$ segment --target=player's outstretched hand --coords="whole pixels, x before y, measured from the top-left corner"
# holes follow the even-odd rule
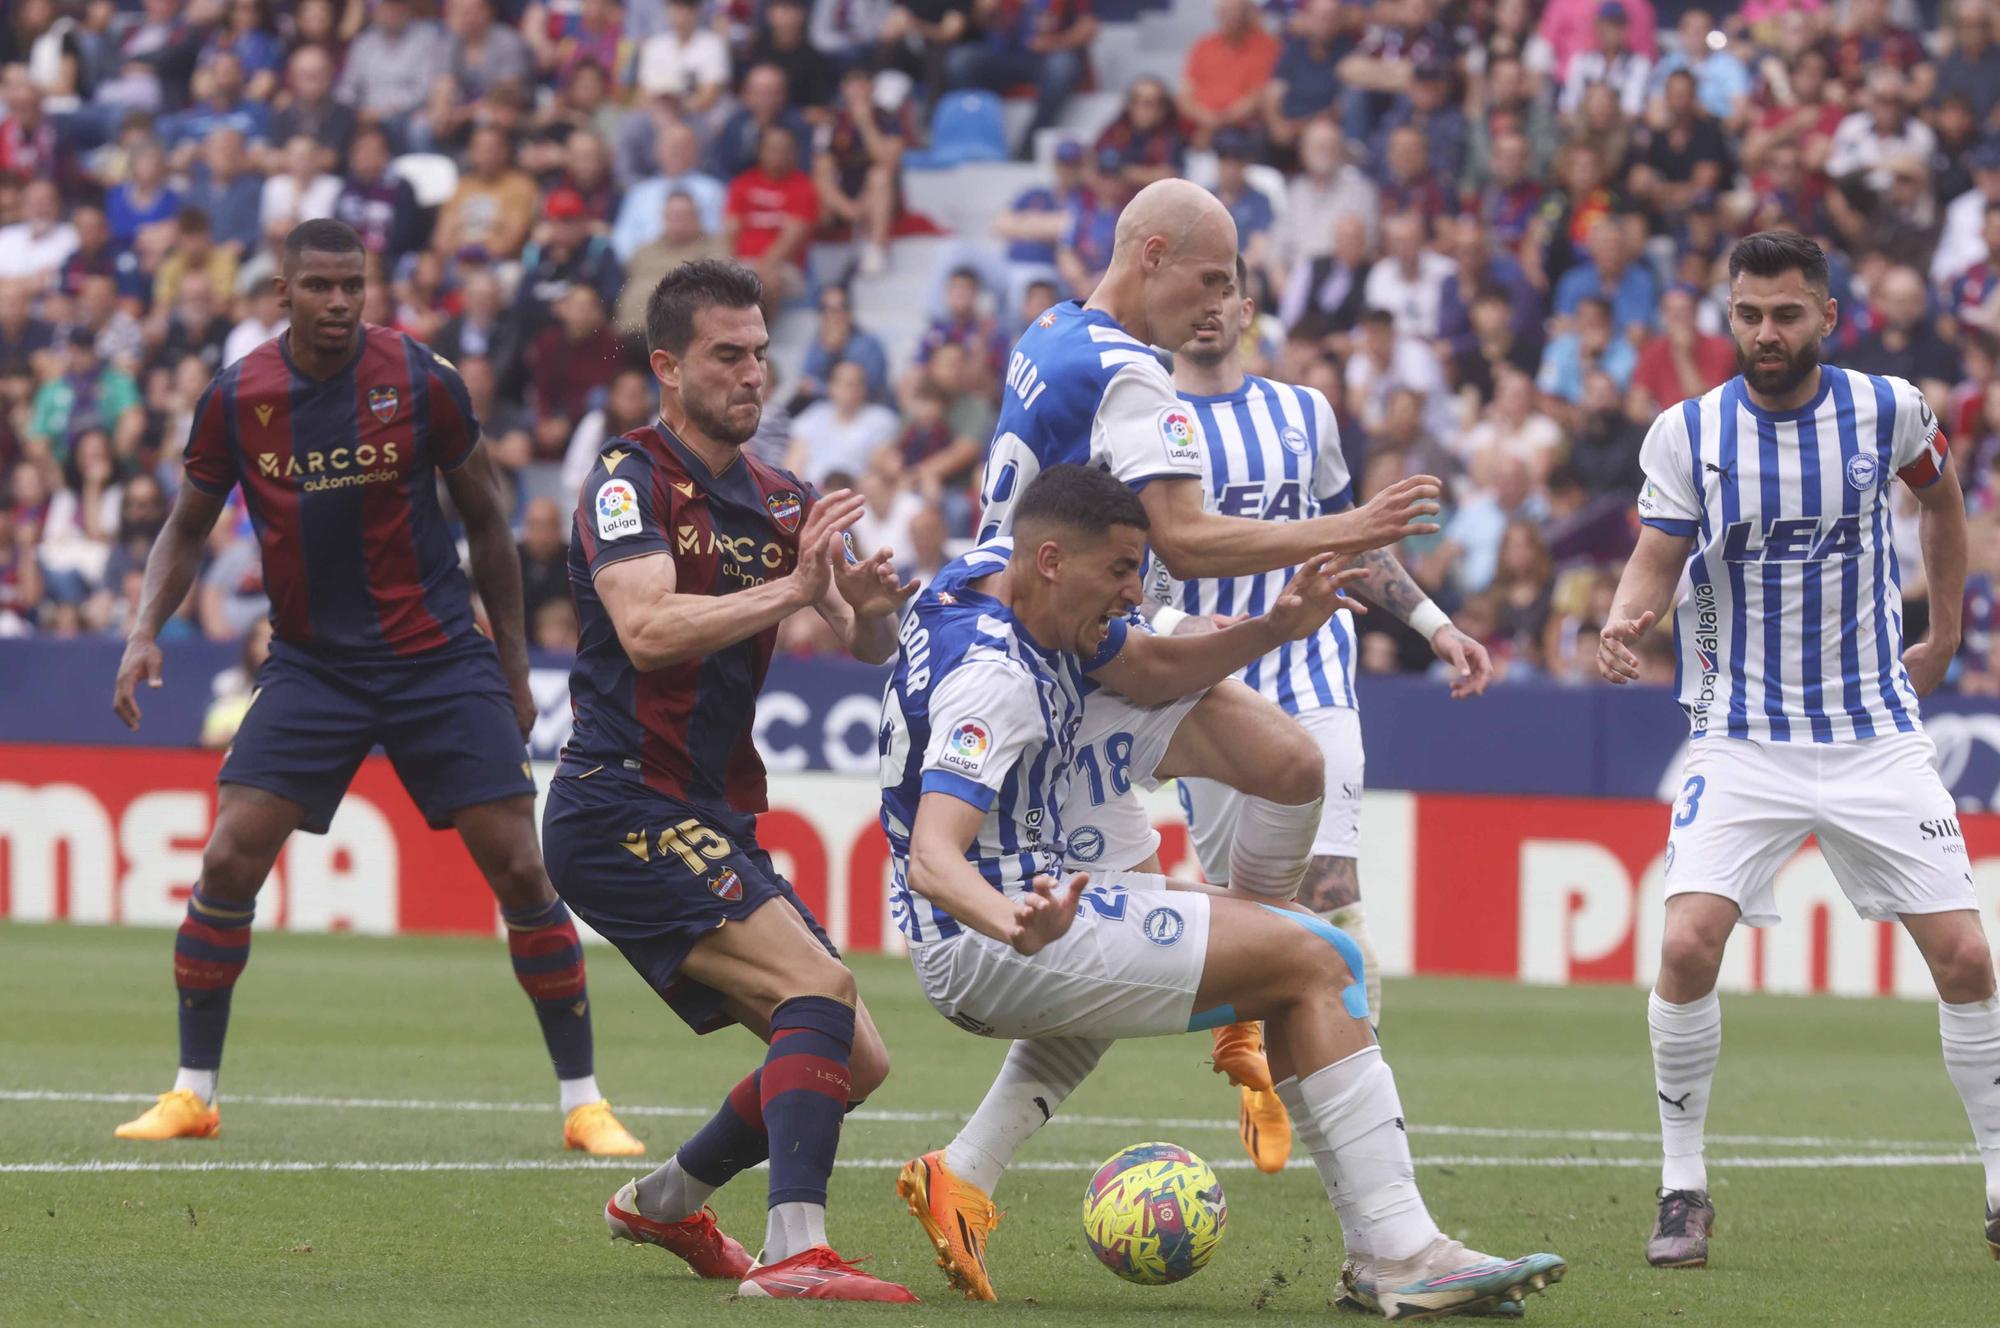
[[[1430,641],[1434,654],[1451,668],[1450,696],[1455,700],[1481,695],[1493,678],[1493,666],[1488,652],[1481,643],[1461,632],[1454,625],[1445,625]]]
[[[1025,956],[1034,954],[1066,933],[1074,919],[1089,875],[1081,872],[1072,875],[1060,888],[1052,876],[1037,875],[1031,883],[1032,892],[1016,902],[1013,924],[1006,939],[1017,952]]]
[[[1208,615],[1189,614],[1174,626],[1169,635],[1194,635],[1210,633],[1237,625],[1248,619],[1246,614],[1227,615],[1219,614]]]
[[[1628,643],[1636,642],[1655,623],[1656,615],[1651,611],[1645,611],[1637,618],[1612,619],[1601,628],[1597,661],[1599,674],[1608,681],[1620,685],[1640,677],[1640,662]]]
[[[161,651],[152,639],[135,638],[128,642],[117,672],[114,693],[113,710],[129,729],[138,731],[141,720],[141,711],[136,699],[136,684],[143,677],[149,687],[156,688],[161,686],[163,660]]]
[[[1902,661],[1914,689],[1919,696],[1928,695],[1942,683],[1948,673],[1955,651],[1950,649],[1940,649],[1937,643],[1927,640],[1909,646],[1902,655]]]
[[[824,494],[814,505],[799,534],[799,557],[791,578],[801,607],[819,603],[831,585],[828,544],[839,542],[834,537],[852,527],[865,510],[865,499],[851,490],[841,489]]]
[[[1358,510],[1364,550],[1390,546],[1409,536],[1433,533],[1439,528],[1433,518],[1440,512],[1441,481],[1435,476],[1418,475],[1408,477],[1384,489]]]
[[[885,547],[866,560],[848,562],[844,542],[834,539],[829,541],[828,557],[834,585],[858,619],[887,616],[896,612],[917,587],[917,581],[902,582],[893,564],[893,551]]]
[[[1367,613],[1367,607],[1345,594],[1346,588],[1368,578],[1367,569],[1346,566],[1343,555],[1327,553],[1314,556],[1303,565],[1283,590],[1265,616],[1286,640],[1302,640],[1312,635],[1336,612],[1344,608],[1357,613]]]

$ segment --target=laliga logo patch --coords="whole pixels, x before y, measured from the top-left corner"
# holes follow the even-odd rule
[[[1283,447],[1294,454],[1303,455],[1307,449],[1307,440],[1305,434],[1298,428],[1288,426],[1281,431],[1280,440]]]
[[[1876,483],[1878,464],[1875,457],[1866,453],[1853,456],[1846,464],[1845,470],[1847,481],[1854,490],[1865,492]]]
[[[1193,418],[1184,408],[1174,406],[1163,409],[1159,418],[1159,428],[1168,456],[1176,460],[1199,460],[1199,449],[1196,442],[1196,430]]]
[[[594,501],[597,530],[600,538],[608,541],[639,533],[643,524],[639,515],[636,491],[627,480],[611,479],[599,488]]]
[[[372,413],[383,424],[389,423],[396,414],[399,403],[399,393],[395,387],[375,387],[370,389],[368,396],[369,405]]]
[[[967,774],[976,774],[982,769],[984,757],[991,745],[990,731],[981,719],[968,719],[959,724],[948,737],[940,758],[940,764]]]
[[[740,876],[733,869],[725,867],[708,881],[708,887],[713,894],[722,899],[729,901],[737,901],[743,897],[743,886]]]
[[[1142,930],[1147,940],[1156,945],[1164,947],[1173,945],[1180,939],[1186,929],[1182,915],[1172,908],[1158,907],[1149,911],[1143,919]]]
[[[767,496],[767,507],[774,521],[787,533],[796,533],[799,527],[802,513],[802,498],[797,492],[785,491]]]
[[[1093,826],[1084,826],[1079,828],[1068,837],[1066,851],[1069,858],[1082,862],[1094,862],[1101,857],[1105,849],[1105,837],[1102,831]]]

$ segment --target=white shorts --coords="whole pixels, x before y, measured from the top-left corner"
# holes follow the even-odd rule
[[[1320,822],[1312,847],[1313,856],[1359,858],[1359,823],[1365,764],[1358,712],[1350,707],[1326,707],[1300,713],[1295,718],[1320,749],[1325,763],[1325,793]],[[1208,779],[1190,778],[1180,781],[1182,805],[1188,819],[1192,841],[1207,880],[1226,881],[1235,828],[1245,795],[1226,785]]]
[[[949,939],[912,946],[911,957],[924,994],[945,1018],[978,1035],[1008,1039],[1062,1037],[1119,1038],[1188,1032],[1197,990],[1205,964],[1210,922],[1210,896],[1196,892],[1164,890],[1162,877],[1122,873],[1090,886],[1073,924],[1060,940],[1027,957],[1005,944],[969,930]]]
[[[1779,922],[1775,875],[1812,834],[1846,897],[1862,918],[1876,920],[1978,907],[1953,800],[1937,772],[1935,748],[1926,733],[1914,732],[1836,743],[1773,743],[1712,737],[1690,743],[1680,792],[1672,808],[1665,866],[1665,894],[1711,893],[1736,902],[1744,925],[1767,926]]]
[[[1063,816],[1068,868],[1095,872],[1126,871],[1154,856],[1160,839],[1134,790],[1157,788],[1156,774],[1177,728],[1206,692],[1193,694],[1158,706],[1143,707],[1101,688],[1087,696]]]

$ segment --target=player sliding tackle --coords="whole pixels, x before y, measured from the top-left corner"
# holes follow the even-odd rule
[[[1152,554],[1174,578],[1253,576],[1298,567],[1320,552],[1361,553],[1434,528],[1438,482],[1420,475],[1390,487],[1361,509],[1280,522],[1217,514],[1204,503],[1204,449],[1209,445],[1150,346],[1182,346],[1216,324],[1239,298],[1235,223],[1213,195],[1182,180],[1166,180],[1144,188],[1120,216],[1110,268],[1087,304],[1068,302],[1049,308],[1022,336],[1013,354],[984,483],[986,535],[1007,533],[1022,491],[1045,466],[1080,462],[1107,471],[1135,490],[1151,522]],[[1152,860],[1157,840],[1134,791],[1174,777],[1203,776],[1244,795],[1225,857],[1231,889],[1252,897],[1288,900],[1298,891],[1321,828],[1324,763],[1320,749],[1292,718],[1243,683],[1230,679],[1206,691],[1143,707],[1102,689],[1087,696],[1076,756],[1097,808],[1076,847],[1131,853],[1121,866]],[[1040,1103],[1057,1104],[1088,1074],[1101,1050],[1079,1045],[1013,1048],[988,1099],[951,1148],[954,1157],[996,1177],[1012,1152],[1045,1117]],[[1270,1114],[1281,1122],[1256,1023],[1246,1020],[1215,1031],[1215,1064],[1237,1083],[1270,1100]],[[977,1244],[986,1224],[977,1208],[962,1214]]]
[[[1664,1157],[1658,1213],[1645,1253],[1654,1266],[1704,1267],[1715,1216],[1703,1159],[1703,1131],[1722,1037],[1717,978],[1732,929],[1778,922],[1775,875],[1813,835],[1841,888],[1862,918],[1900,920],[1929,966],[1937,988],[1944,1057],[1985,1163],[1987,1246],[2000,1259],[2000,999],[1952,798],[1936,771],[1937,753],[1921,725],[1918,699],[1943,680],[1957,645],[1967,552],[1964,501],[1936,419],[1911,383],[1820,364],[1817,350],[1838,322],[1824,253],[1799,235],[1766,231],[1740,240],[1730,257],[1730,320],[1741,376],[1659,415],[1641,448],[1647,483],[1637,505],[1644,526],[1600,640],[1599,672],[1616,684],[1639,676],[1633,646],[1669,608],[1684,574],[1691,590],[1677,607],[1680,697],[1693,731],[1665,857],[1666,916],[1649,1020]],[[1890,481],[1898,478],[1915,493],[1932,612],[1927,640],[1906,646],[1891,534]]]
[[[1125,483],[1097,469],[1049,466],[1017,499],[1012,540],[993,540],[946,567],[903,621],[900,656],[884,703],[883,818],[895,861],[892,906],[928,1000],[955,1025],[986,1036],[1030,1040],[1162,1036],[1243,1019],[1268,1020],[1270,1064],[1329,1191],[1346,1186],[1375,1243],[1381,1313],[1392,1320],[1469,1309],[1538,1290],[1566,1271],[1555,1254],[1505,1261],[1471,1251],[1440,1233],[1418,1193],[1394,1077],[1373,1040],[1353,942],[1311,914],[1132,872],[1054,882],[1065,852],[1064,808],[1085,692],[1094,682],[1143,707],[1209,687],[1285,642],[1309,638],[1345,600],[1341,589],[1362,574],[1338,571],[1332,554],[1309,557],[1264,616],[1208,634],[1162,637],[1129,628],[1151,518]],[[977,1279],[992,1296],[983,1264],[961,1265],[933,1210],[917,1210],[955,1281]],[[921,1158],[904,1171],[905,1185],[927,1165]]]

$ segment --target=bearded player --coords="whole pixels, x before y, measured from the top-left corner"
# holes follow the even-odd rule
[[[761,1061],[663,1167],[618,1189],[604,1211],[614,1237],[669,1249],[703,1277],[730,1280],[745,1297],[914,1303],[908,1290],[864,1273],[833,1251],[826,1230],[826,1197],[843,1115],[885,1079],[888,1055],[848,970],[813,914],[756,841],[756,816],[768,808],[765,772],[753,741],[755,706],[783,619],[804,608],[817,612],[858,658],[879,664],[894,655],[897,611],[906,597],[885,549],[864,562],[849,562],[843,532],[862,514],[863,498],[843,490],[818,498],[792,474],[764,465],[742,449],[759,427],[768,342],[758,277],[738,264],[701,260],[671,271],[652,292],[645,315],[651,367],[660,384],[660,415],[653,424],[605,442],[580,493],[567,565],[582,632],[570,683],[576,723],[545,805],[544,839],[557,889],[698,1035],[738,1023],[768,1047]],[[769,1161],[767,1222],[761,1267],[717,1226],[706,1199],[737,1174]]]
[[[1860,917],[1901,922],[1927,962],[1937,987],[1944,1058],[1985,1163],[1986,1244],[2000,1258],[2000,1001],[1954,806],[1921,721],[1919,699],[1942,682],[1958,644],[1967,552],[1964,500],[1936,419],[1911,383],[1819,363],[1818,348],[1838,323],[1825,255],[1809,238],[1765,231],[1740,240],[1730,255],[1730,317],[1740,376],[1660,414],[1641,448],[1646,484],[1637,504],[1643,527],[1600,640],[1598,670],[1615,684],[1639,677],[1634,645],[1671,607],[1684,576],[1689,589],[1675,610],[1678,692],[1693,730],[1665,854],[1666,913],[1659,968],[1648,1011],[1664,1157],[1657,1213],[1645,1255],[1655,1267],[1705,1267],[1716,1216],[1703,1156],[1705,1122],[1722,1035],[1716,980],[1734,927],[1779,922],[1774,877],[1811,835]],[[1905,642],[1889,489],[1897,481],[1914,493],[1932,614],[1925,641]]]
[[[379,743],[431,827],[456,829],[499,902],[515,973],[533,1003],[558,1078],[566,1147],[597,1153],[640,1154],[644,1147],[619,1124],[596,1086],[583,954],[570,915],[550,887],[536,838],[525,739],[536,713],[529,690],[518,557],[465,387],[450,364],[401,332],[361,322],[365,255],[359,236],[338,221],[303,222],[286,237],[277,288],[290,328],[221,372],[198,403],[185,455],[186,483],[147,561],[140,609],[117,674],[113,707],[131,729],[140,726],[136,684],[160,685],[159,631],[188,594],[208,535],[238,485],[259,540],[274,637],[254,697],[219,773],[216,819],[174,948],[181,1063],[173,1088],[116,1136],[144,1140],[213,1137],[221,1128],[216,1085],[234,988],[247,962],[256,897],[292,832],[325,833],[360,761]],[[481,634],[435,487],[440,474],[463,523],[492,638]]]

